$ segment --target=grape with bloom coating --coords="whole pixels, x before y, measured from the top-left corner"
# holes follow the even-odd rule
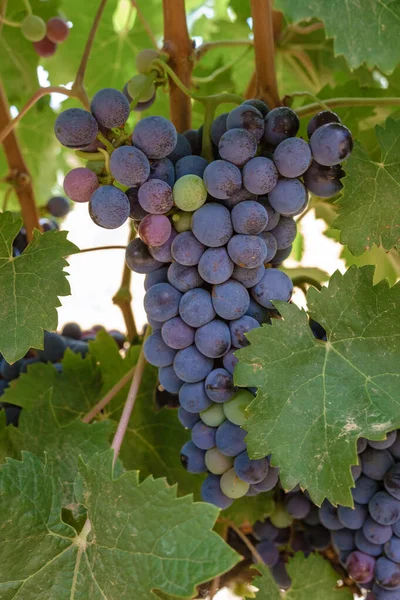
[[[162,263],[154,259],[150,254],[148,248],[140,238],[136,238],[129,243],[126,249],[125,259],[129,268],[136,273],[147,274],[160,269],[163,265]]]
[[[217,368],[209,373],[205,381],[205,389],[208,396],[213,402],[222,403],[228,401],[236,393],[236,388],[233,383],[233,379],[231,374],[223,368]]]
[[[353,148],[353,141],[351,133],[346,127],[338,123],[329,123],[322,126],[315,131],[311,137],[310,142],[312,153],[315,160],[320,164],[326,166],[332,166],[337,165],[348,158]]]
[[[255,139],[258,143],[264,134],[264,121],[262,113],[256,108],[248,104],[243,103],[235,108],[228,114],[226,123],[228,131],[235,128],[241,128],[247,130]]]
[[[296,237],[297,231],[297,227],[296,223],[292,217],[281,216],[277,226],[269,232],[275,237],[278,251],[283,250],[290,247]]]
[[[324,124],[336,122],[337,123],[341,123],[339,116],[335,113],[329,110],[323,110],[312,117],[308,123],[307,128],[307,134],[309,139],[315,131]]]
[[[231,212],[231,216],[233,227],[236,233],[243,234],[256,235],[264,231],[268,223],[268,215],[266,210],[263,205],[258,202],[245,200],[234,207]]]
[[[218,199],[228,199],[241,189],[242,181],[242,176],[238,167],[227,161],[223,160],[217,160],[209,163],[204,172],[203,177],[204,183],[210,195]]]
[[[201,488],[201,496],[203,501],[211,503],[222,509],[225,509],[232,505],[233,499],[229,498],[222,492],[220,484],[221,477],[213,474],[209,474],[203,482]]]
[[[231,345],[231,338],[228,325],[225,322],[215,319],[210,322],[197,329],[195,335],[195,343],[198,349],[202,354],[211,358],[218,358],[223,356],[229,349]]]
[[[190,383],[195,383],[203,381],[211,371],[213,367],[214,361],[200,353],[196,346],[193,345],[178,351],[175,357],[174,364],[174,369],[178,377],[185,382]]]
[[[179,350],[187,347],[193,344],[194,340],[194,329],[189,326],[179,317],[174,317],[163,324],[161,331],[162,338],[167,345],[175,350]]]
[[[324,198],[329,198],[334,196],[339,193],[343,186],[340,179],[345,175],[340,165],[328,166],[319,165],[316,161],[313,161],[303,176],[304,183],[309,191],[315,195]]]
[[[185,156],[177,161],[175,165],[176,175],[177,180],[186,175],[196,175],[202,178],[206,167],[208,165],[208,161],[200,156],[192,155],[188,155],[190,156]]]
[[[269,144],[276,146],[285,139],[296,136],[300,126],[299,118],[295,112],[288,107],[279,107],[270,111],[265,118],[265,127],[264,140]]]
[[[220,204],[214,203],[207,203],[199,209],[193,214],[192,223],[192,229],[193,233],[200,242],[206,246],[211,247],[217,247],[224,246],[230,239],[233,231],[231,219],[229,210]]]
[[[278,181],[276,185],[269,195],[269,201],[272,207],[278,212],[286,216],[289,216],[294,214],[302,208],[307,199],[307,191],[303,183],[298,179],[291,179],[283,178]]]
[[[272,191],[276,185],[278,180],[278,173],[272,160],[271,159],[260,156],[248,161],[243,168],[243,186],[250,192],[257,195],[265,195]]]
[[[257,142],[253,135],[244,129],[235,128],[237,129],[228,129],[222,136],[219,142],[218,149],[220,155],[222,159],[230,162],[238,166],[242,166],[249,160],[254,157],[257,151]]]
[[[227,128],[226,124],[228,113],[222,113],[215,118],[212,123],[211,127],[210,136],[212,141],[215,146],[218,146],[220,140],[223,134],[226,132]]]
[[[208,291],[201,288],[197,288],[186,292],[183,296],[179,306],[179,312],[182,319],[189,325],[196,328],[206,324],[213,319],[216,315],[215,311],[213,307],[211,295]]]
[[[301,176],[308,168],[312,159],[311,151],[308,143],[300,138],[288,138],[280,143],[275,150],[274,155],[274,162],[280,174],[285,177],[292,178]]]
[[[170,365],[173,363],[176,351],[169,347],[163,340],[160,332],[156,331],[149,336],[146,340],[143,347],[143,351],[147,361],[151,364],[157,367],[165,367]]]
[[[138,231],[139,237],[149,246],[161,246],[167,242],[171,234],[172,228],[169,219],[164,215],[156,215],[150,214],[143,218],[143,219],[140,223]]]
[[[116,180],[123,185],[136,187],[144,183],[150,175],[150,164],[145,154],[138,149],[130,146],[123,146],[118,148],[111,154],[110,161],[110,169],[111,173]]]
[[[63,19],[59,17],[52,17],[47,21],[46,28],[46,36],[51,42],[56,43],[60,43],[64,42],[67,38],[69,34],[69,30],[67,22]]]
[[[199,382],[189,383],[184,383],[179,392],[179,401],[186,411],[190,413],[199,413],[208,409],[213,404],[205,392],[204,381],[200,380]]]
[[[238,282],[233,280],[229,280],[221,284],[213,286],[212,297],[213,306],[217,314],[224,319],[230,320],[239,318],[245,314],[249,306],[250,300],[248,290]]]
[[[138,193],[138,199],[141,206],[144,210],[151,214],[165,214],[173,207],[174,201],[171,187],[164,181],[157,179],[152,179],[144,182],[140,187]]]
[[[89,214],[93,221],[99,226],[108,229],[114,229],[122,226],[129,217],[130,207],[127,196],[119,189],[111,185],[105,185],[96,189],[92,195],[89,202]]]
[[[182,265],[176,262],[172,262],[168,270],[168,280],[175,288],[184,293],[192,289],[198,288],[203,285],[203,281],[196,267],[194,266],[188,266]]]
[[[95,140],[98,132],[98,125],[96,120],[90,112],[79,108],[71,108],[62,112],[56,119],[54,127],[55,136],[61,144],[69,148],[79,149],[89,145]]]
[[[96,93],[91,102],[90,107],[92,114],[100,125],[107,128],[122,127],[126,122],[129,116],[130,110],[129,102],[122,92],[112,88],[103,88]]]
[[[175,148],[177,141],[177,133],[173,124],[163,117],[157,116],[150,116],[142,119],[136,124],[132,137],[133,145],[137,147],[145,153],[148,158],[155,159],[167,157]]]
[[[77,202],[88,202],[92,194],[99,186],[98,178],[94,172],[87,168],[79,167],[68,172],[64,179],[63,186],[65,192],[70,199]]]
[[[205,250],[205,246],[200,242],[197,239],[190,230],[177,235],[172,245],[171,250],[173,258],[182,265],[193,266],[198,264]]]
[[[230,257],[237,266],[249,269],[253,269],[262,266],[266,260],[268,251],[264,241],[260,236],[237,234],[230,239],[227,246],[228,252]]]
[[[293,284],[290,278],[284,273],[275,269],[267,269],[259,283],[252,289],[252,294],[255,300],[263,306],[267,308],[274,308],[271,300],[278,300],[288,302],[291,297],[293,289]]]
[[[175,373],[172,364],[168,366],[159,368],[158,377],[159,375],[159,383],[163,386],[165,390],[173,394],[177,394],[184,383],[177,377]],[[185,413],[191,417],[187,417],[187,422],[194,423],[198,421],[198,417],[194,417],[189,413]],[[181,423],[183,418],[182,413],[184,410],[182,408],[180,417]],[[182,424],[186,427],[189,425]]]
[[[151,287],[146,293],[144,297],[144,307],[148,317],[156,321],[166,321],[178,315],[179,307],[179,303],[183,295],[169,283],[160,283]]]
[[[224,247],[220,247],[218,248],[208,248],[201,256],[198,266],[199,273],[203,280],[211,284],[219,284],[225,282],[231,277],[234,268],[234,264]]]

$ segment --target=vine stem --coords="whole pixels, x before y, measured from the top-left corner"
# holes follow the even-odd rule
[[[112,250],[116,249],[121,250],[126,250],[126,247],[121,245],[122,246],[114,245],[108,245],[110,246],[93,247],[82,249],[80,250],[79,254],[101,250]]]
[[[400,97],[389,97],[367,98],[347,98],[343,97],[341,98],[336,98],[325,100],[323,104],[329,109],[350,106],[350,107],[365,106],[400,106]],[[314,114],[320,110],[321,106],[321,101],[311,104],[295,109],[299,117],[303,117]],[[300,95],[305,95],[304,93],[300,93]]]
[[[125,323],[128,337],[131,342],[138,337],[137,330],[132,309],[132,297],[130,289],[132,272],[124,260],[123,274],[120,286],[113,298],[113,303],[118,306],[122,313]],[[128,243],[134,239],[136,234],[132,226],[131,228]]]
[[[151,327],[147,327],[136,366],[132,381],[124,407],[111,447],[114,451],[113,465],[114,465],[118,457],[129,422],[134,406],[140,386],[146,362],[143,349],[144,348],[144,344],[151,331]]]
[[[229,519],[219,517],[221,521],[225,523],[233,530],[244,543],[250,551],[251,553],[258,563],[263,564],[265,563],[255,547],[245,534],[238,528],[234,522]]]
[[[22,26],[21,22],[15,22],[5,18],[6,17],[1,17],[1,22],[6,25],[9,26],[16,28],[20,28]]]
[[[141,22],[143,27],[152,43],[155,49],[159,49],[158,48],[157,42],[149,24],[141,10],[136,0],[131,0],[131,3],[132,7],[136,9],[138,17]]]
[[[135,371],[135,367],[133,367],[106,393],[103,397],[82,419],[82,423],[90,423],[110,402],[123,388],[132,378]]]
[[[193,77],[192,79],[193,83],[197,85],[213,82],[218,76],[231,69],[245,57],[248,53],[251,47],[247,47],[245,51],[228,63],[212,72],[209,76],[201,77]]]
[[[185,86],[190,87],[192,71],[194,63],[193,58],[193,45],[188,33],[185,6],[185,0],[163,0],[164,32],[164,42],[163,49],[169,56],[169,62],[172,69]],[[184,94],[174,80],[170,82],[170,109],[171,119],[179,133],[191,128],[191,122],[192,110],[190,98]]]
[[[15,134],[11,129],[8,134],[2,138],[5,153],[8,166],[15,182],[15,189],[19,202],[28,240],[32,240],[34,227],[40,230],[38,210],[35,203],[34,192],[28,167],[25,161],[17,138]],[[11,121],[8,102],[3,86],[0,80],[0,127],[7,127]]]
[[[278,92],[275,64],[274,23],[272,5],[272,0],[251,0],[251,10],[253,25],[255,56],[257,79],[257,95],[266,101],[270,108],[275,108],[281,104]]]

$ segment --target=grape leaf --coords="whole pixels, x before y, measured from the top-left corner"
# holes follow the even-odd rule
[[[265,492],[251,497],[245,496],[235,500],[231,506],[222,511],[222,516],[228,518],[239,526],[246,522],[250,523],[252,525],[258,520],[262,521],[273,513],[274,505],[273,493]]]
[[[276,0],[275,9],[283,11],[286,17],[295,22],[314,17],[324,20],[327,36],[334,39],[334,47],[336,55],[343,54],[352,70],[358,67],[365,62],[369,68],[376,66],[380,67],[384,72],[390,73],[397,65],[400,59],[400,48],[398,42],[398,35],[400,20],[400,5],[390,0],[382,0],[378,2],[371,0],[361,3],[356,0],[348,0],[344,3],[340,0],[310,0],[306,2],[300,2],[296,0]]]
[[[350,467],[357,464],[356,439],[361,436],[371,439],[383,439],[385,432],[399,427],[400,384],[400,283],[390,288],[385,280],[373,287],[373,267],[366,266],[360,269],[352,267],[343,275],[337,272],[332,276],[328,287],[319,291],[311,287],[306,295],[311,316],[327,330],[328,342],[322,342],[315,339],[308,324],[307,314],[292,304],[276,303],[284,320],[273,319],[272,324],[252,331],[247,336],[251,344],[237,353],[239,361],[234,375],[237,385],[258,387],[258,394],[249,407],[249,418],[246,423],[248,449],[252,458],[259,458],[272,453],[272,465],[281,467],[280,476],[284,489],[291,489],[298,483],[309,491],[314,501],[319,505],[327,496],[333,504],[353,505],[350,487],[354,485]]]
[[[68,264],[64,257],[80,251],[75,245],[68,241],[66,232],[51,231],[41,235],[36,229],[33,239],[21,256],[12,258],[12,243],[22,225],[22,219],[15,219],[10,212],[0,213],[0,351],[8,362],[13,362],[24,356],[29,348],[43,348],[43,329],[54,330],[58,320],[56,307],[60,305],[58,296],[70,295],[70,287],[63,269]]]
[[[81,456],[86,461],[97,452],[105,451],[110,448],[109,440],[115,426],[109,421],[96,422],[92,424],[83,423],[78,419],[66,425],[62,425],[58,422],[51,402],[52,390],[50,389],[46,394],[46,399],[41,406],[31,410],[26,409],[21,412],[17,429],[12,426],[7,427],[13,451],[12,457],[19,458],[22,451],[28,451],[44,459],[44,452],[48,455],[47,461],[52,467],[52,471],[60,481],[63,489],[62,498],[63,505],[69,507],[74,501],[73,484],[78,468],[78,457]]]
[[[112,465],[112,450],[93,457],[87,464],[81,463],[75,488],[79,500],[87,508],[89,520],[79,534],[60,519],[62,505],[59,484],[48,463],[44,464],[34,454],[24,453],[22,462],[10,459],[0,469],[0,540],[8,552],[3,552],[0,594],[5,598],[11,598],[18,594],[29,600],[36,598],[39,590],[41,597],[55,597],[59,600],[82,598],[106,598],[113,600],[125,598],[128,590],[134,590],[136,600],[156,599],[155,589],[185,598],[193,596],[195,586],[234,566],[240,557],[211,529],[219,511],[210,505],[194,503],[189,496],[177,500],[174,488],[169,487],[164,480],[149,478],[139,485],[137,472],[128,472],[114,479]]]
[[[400,120],[388,118],[384,127],[376,126],[376,136],[382,152],[380,162],[371,160],[364,148],[356,143],[354,151],[346,164],[347,175],[344,180],[344,189],[342,197],[336,203],[340,210],[339,214],[332,226],[341,230],[340,243],[347,245],[352,253],[357,256],[370,249],[372,244],[381,245],[388,251],[398,244],[400,239],[400,209],[398,198],[400,183]]]
[[[338,575],[334,570],[328,561],[318,554],[311,554],[306,558],[303,553],[298,552],[289,561],[287,565],[287,571],[292,581],[292,585],[288,591],[281,593],[271,574],[270,570],[267,566],[258,564],[254,568],[261,573],[261,576],[254,579],[252,584],[260,590],[256,595],[257,600],[305,600],[319,600],[322,598],[325,600],[350,600],[354,597],[349,587],[344,587],[341,588],[337,587]]]

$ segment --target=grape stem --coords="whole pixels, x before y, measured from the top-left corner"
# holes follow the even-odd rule
[[[275,67],[274,19],[273,17],[272,0],[251,0],[251,10],[253,25],[255,56],[257,79],[257,91],[256,96],[266,101],[270,108],[274,108],[281,105],[278,89]]]
[[[132,378],[135,371],[135,367],[133,367],[106,393],[103,397],[82,419],[82,423],[90,423],[110,402],[123,388]]]
[[[219,521],[226,523],[237,535],[244,543],[250,551],[254,558],[256,559],[257,563],[264,564],[264,562],[262,558],[255,547],[245,534],[238,528],[234,522],[227,518],[219,517]]]
[[[217,48],[226,47],[234,47],[245,46],[252,47],[254,44],[253,40],[247,39],[237,40],[224,40],[202,43],[195,51],[195,56],[198,61],[208,52]]]
[[[108,245],[110,246],[93,247],[82,249],[80,250],[79,254],[96,251],[101,250],[112,250],[116,249],[121,250],[126,250],[126,247],[121,245],[122,246],[116,245]]]
[[[114,465],[118,457],[134,406],[140,386],[146,363],[143,348],[144,350],[144,344],[151,331],[151,327],[147,327],[134,373],[131,384],[121,417],[111,446],[114,451],[113,465]]]
[[[0,82],[0,128],[8,130],[8,134],[1,137],[10,173],[15,184],[14,188],[18,198],[24,223],[29,241],[32,239],[35,228],[40,230],[39,217],[35,201],[33,188],[30,173],[27,165],[25,161],[16,134],[9,127],[11,120],[9,109],[8,100],[1,81]]]
[[[32,8],[29,0],[24,0],[24,4],[28,15],[31,15],[32,13]]]
[[[245,51],[231,61],[225,65],[217,69],[212,73],[208,76],[204,77],[193,77],[192,80],[194,84],[198,85],[212,82],[219,76],[233,67],[238,63],[248,54],[252,47],[247,47]]]
[[[138,337],[137,330],[132,309],[132,297],[130,289],[132,272],[124,260],[123,274],[120,286],[113,298],[113,303],[119,307],[122,313],[124,319],[129,340],[131,342],[135,341]],[[133,227],[131,227],[129,236],[128,243],[134,239],[136,235],[136,233]]]
[[[400,106],[400,97],[396,97],[358,98],[348,98],[342,97],[340,98],[334,98],[325,100],[323,104],[327,109],[331,110],[334,108],[346,107],[371,106],[375,107],[378,106],[382,107],[389,106]],[[299,117],[303,117],[311,115],[317,112],[321,109],[322,101],[319,101],[296,109],[297,114]],[[300,92],[295,95],[310,95]],[[289,98],[295,94],[288,96]]]
[[[292,278],[292,282],[294,287],[300,287],[301,289],[307,284],[312,286],[319,290],[321,290],[322,286],[321,283],[314,279],[310,277],[303,275],[302,276],[294,277]]]
[[[12,27],[16,28],[20,28],[22,26],[21,22],[15,22],[8,19],[4,17],[1,17],[1,22],[6,25]]]
[[[110,153],[106,150],[102,148],[99,148],[98,151],[103,155],[105,163],[105,168],[108,174],[111,174],[110,169]]]
[[[135,0],[131,0],[132,7],[136,9],[138,18],[141,22],[144,29],[152,43],[155,49],[159,49],[158,48],[157,42],[149,24],[138,5],[137,1]]]

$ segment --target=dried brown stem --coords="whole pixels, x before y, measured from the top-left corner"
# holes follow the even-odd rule
[[[194,62],[193,59],[193,45],[188,33],[184,0],[163,0],[164,30],[164,41],[163,50],[170,56],[169,65],[186,87],[191,88],[191,76]],[[170,79],[170,113],[172,121],[179,132],[183,132],[191,127],[191,116],[192,112],[191,99],[183,93],[181,89]]]
[[[257,78],[257,96],[266,101],[270,108],[273,108],[280,105],[275,68],[274,24],[273,21],[272,0],[251,0],[251,9],[253,24],[255,55]]]
[[[224,518],[220,517],[220,521],[226,523],[237,535],[244,543],[250,551],[253,556],[257,562],[263,564],[263,560],[255,547],[245,534],[238,528],[234,522],[229,519]]]
[[[136,0],[131,0],[132,7],[133,7],[137,10],[137,15],[142,25],[153,45],[156,50],[158,48],[156,39],[147,20],[141,10]]]
[[[15,133],[11,130],[2,140],[7,161],[10,173],[15,184],[15,189],[21,208],[22,215],[27,234],[28,240],[32,240],[33,230],[35,228],[40,229],[38,212],[35,203],[34,192],[28,167],[23,156]],[[7,128],[11,120],[8,102],[1,80],[0,82],[0,129]]]
[[[132,272],[125,261],[124,263],[123,274],[120,287],[113,298],[113,303],[119,307],[123,315],[126,327],[128,338],[131,342],[136,339],[138,335],[132,309],[132,296],[130,290],[131,278]],[[128,243],[134,239],[136,234],[132,226],[130,233]]]
[[[95,406],[82,418],[82,422],[86,423],[90,423],[110,402],[123,388],[127,383],[131,380],[135,370],[135,367],[133,367],[115,384]]]

